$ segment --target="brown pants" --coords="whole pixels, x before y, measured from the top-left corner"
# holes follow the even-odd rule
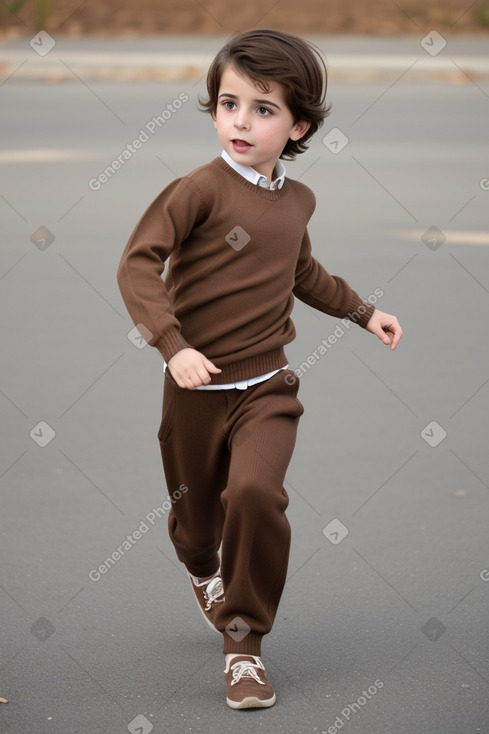
[[[298,422],[304,408],[296,397],[300,383],[292,370],[282,370],[268,380],[246,389],[206,390],[189,390],[179,387],[167,368],[165,376],[162,422],[158,433],[168,491],[171,497],[182,484],[189,488],[183,493],[179,492],[169,514],[169,533],[179,559],[193,576],[211,576],[219,567],[220,561],[218,552],[221,545],[221,568],[226,602],[219,605],[215,624],[224,636],[224,651],[260,655],[262,636],[271,630],[286,578],[290,543],[290,527],[285,513],[289,501],[283,482],[295,443]]]

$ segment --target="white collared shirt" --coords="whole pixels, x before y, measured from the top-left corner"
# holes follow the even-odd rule
[[[221,155],[225,162],[248,181],[261,187],[272,190],[277,189],[281,189],[285,181],[286,171],[285,167],[281,160],[278,160],[274,171],[276,177],[269,186],[267,178],[251,167],[240,164],[233,160],[224,149]],[[268,379],[283,369],[288,369],[288,364],[286,366],[258,376],[241,381],[217,385],[203,385],[196,388],[200,390],[244,389]],[[166,369],[166,363],[164,363],[164,369]]]
[[[221,156],[236,172],[243,176],[246,180],[263,188],[269,188],[270,190],[281,189],[284,183],[286,175],[286,169],[283,163],[280,159],[277,162],[274,172],[276,177],[269,186],[266,176],[261,174],[251,167],[243,165],[233,160],[225,150],[222,150]]]

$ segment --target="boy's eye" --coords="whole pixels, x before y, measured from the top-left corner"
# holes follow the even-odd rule
[[[264,116],[272,114],[270,110],[268,108],[264,107],[260,107],[259,106],[258,111],[259,114]]]
[[[224,109],[230,110],[234,109],[236,105],[235,104],[233,101],[229,100],[225,100],[222,105],[226,108]]]

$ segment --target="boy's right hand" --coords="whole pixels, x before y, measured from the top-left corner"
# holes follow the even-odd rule
[[[209,384],[211,381],[211,373],[217,374],[223,371],[218,368],[200,352],[191,348],[183,348],[174,355],[168,362],[168,366],[174,379],[180,388],[195,389],[200,386]]]

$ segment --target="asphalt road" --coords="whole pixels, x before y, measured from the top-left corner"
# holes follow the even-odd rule
[[[265,711],[236,712],[226,707],[221,643],[202,621],[166,533],[166,493],[157,442],[162,383],[161,360],[155,350],[130,341],[132,326],[117,289],[115,274],[122,249],[144,208],[168,182],[220,153],[210,119],[196,109],[203,83],[34,83],[13,77],[0,86],[2,239],[0,273],[0,308],[3,315],[1,389],[0,682],[0,731],[15,734],[171,733],[262,732],[269,734],[489,733],[488,541],[489,477],[488,435],[489,169],[487,150],[488,83],[428,84],[410,82],[408,73],[396,83],[331,84],[333,111],[307,153],[286,168],[315,191],[318,203],[310,228],[316,255],[331,272],[343,275],[364,298],[376,296],[378,308],[397,314],[406,334],[393,354],[374,337],[297,304],[293,315],[299,336],[287,351],[293,369],[303,364],[300,397],[306,408],[287,478],[293,539],[289,578],[272,635],[265,639],[263,658],[277,693],[277,706]],[[130,535],[129,548],[105,574],[97,570]],[[106,179],[101,174],[121,155],[125,162]],[[306,361],[332,335],[326,355]],[[143,130],[148,140],[133,146]]]

